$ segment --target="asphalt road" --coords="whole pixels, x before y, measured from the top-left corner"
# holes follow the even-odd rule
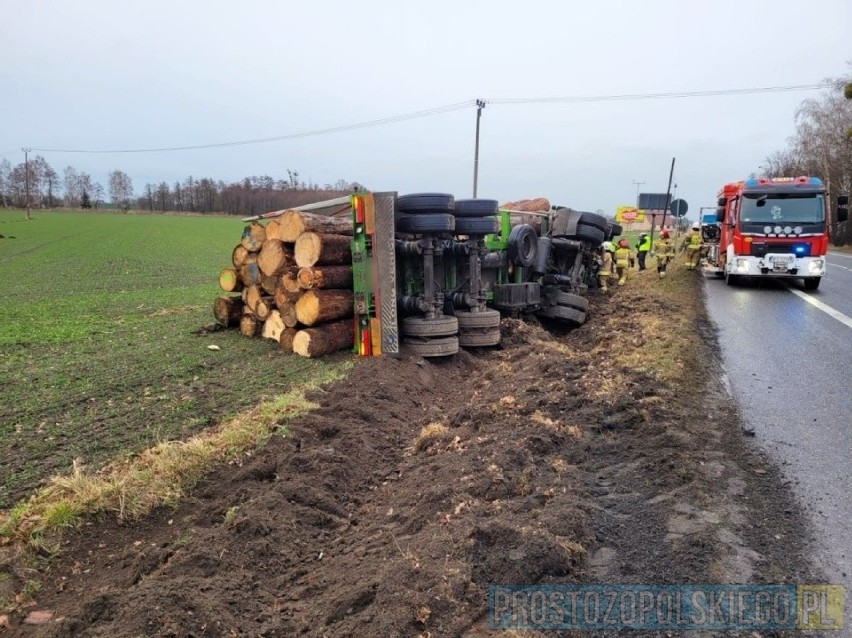
[[[726,374],[747,426],[754,429],[754,442],[776,459],[811,520],[818,542],[808,552],[830,582],[847,586],[846,615],[849,623],[852,586],[852,254],[829,253],[827,275],[816,292],[804,292],[801,280],[790,280],[786,286],[771,280],[728,287],[723,280],[707,275],[705,283],[709,313],[718,326]],[[821,302],[820,307],[809,303],[808,299]]]

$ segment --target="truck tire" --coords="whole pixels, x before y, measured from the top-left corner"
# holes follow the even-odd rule
[[[538,236],[534,228],[527,224],[521,224],[512,228],[509,235],[508,242],[508,256],[511,261],[517,265],[528,269],[534,265],[538,249]]]
[[[409,233],[426,233],[449,232],[453,231],[455,227],[455,217],[451,214],[431,214],[427,215],[404,215],[398,219],[396,227],[398,231]]]
[[[484,217],[497,215],[499,204],[497,200],[485,199],[461,199],[455,201],[453,213],[456,217]]]
[[[498,232],[498,222],[496,217],[491,217],[457,217],[455,220],[455,230],[456,234],[469,235],[486,235]]]
[[[803,281],[805,290],[812,291],[817,290],[820,284],[821,278],[819,277],[806,277]]]
[[[477,329],[482,328],[487,329],[500,328],[501,316],[498,310],[488,309],[479,312],[463,311],[456,311],[456,317],[458,321],[458,326],[460,331],[467,329]]]
[[[605,217],[595,213],[587,212],[581,212],[580,223],[598,228],[602,231],[606,232],[610,223]]]
[[[451,336],[458,333],[459,326],[459,322],[457,318],[452,316],[442,316],[431,318],[417,316],[403,317],[401,328],[402,335],[417,337],[438,337]]]
[[[561,291],[556,291],[548,295],[552,302],[558,305],[576,309],[582,312],[587,312],[589,305],[588,299],[577,294]]]
[[[405,213],[430,213],[445,214],[454,210],[454,198],[452,194],[438,193],[414,193],[400,196],[397,201],[397,206],[399,211]]]
[[[487,347],[499,345],[501,340],[501,332],[499,328],[485,330],[480,329],[474,330],[462,330],[459,334],[458,338],[460,347]]]
[[[595,226],[589,225],[582,222],[577,223],[577,230],[574,238],[592,243],[597,246],[603,242],[605,237],[605,231]]]
[[[613,223],[608,228],[608,232],[606,236],[606,239],[611,241],[614,238],[621,235],[623,233],[623,229],[621,225]]]
[[[412,354],[424,357],[432,357],[449,356],[455,354],[459,351],[459,341],[457,337],[449,337],[429,339],[404,339],[403,343],[407,350]]]
[[[548,307],[538,311],[536,314],[543,317],[560,320],[578,325],[582,325],[586,319],[586,314],[576,309],[558,305]]]

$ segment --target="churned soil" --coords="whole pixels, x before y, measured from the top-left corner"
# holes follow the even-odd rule
[[[64,536],[63,554],[40,575],[43,586],[31,606],[11,614],[9,633],[16,636],[172,636],[467,636],[508,635],[488,628],[486,597],[488,583],[631,582],[638,583],[783,582],[800,579],[808,572],[801,551],[807,537],[796,508],[773,467],[753,450],[741,432],[736,407],[721,385],[714,331],[706,319],[697,281],[689,281],[668,296],[636,286],[593,298],[588,324],[573,330],[506,318],[500,348],[463,352],[444,361],[403,358],[360,359],[348,377],[311,396],[322,407],[290,424],[288,436],[275,438],[240,464],[218,469],[175,509],[160,509],[137,523],[121,523],[109,515]],[[687,317],[689,348],[677,348],[677,337],[648,327],[661,311]],[[644,348],[667,356],[668,375],[639,355]],[[29,610],[50,610],[54,616],[43,625],[22,624]]]

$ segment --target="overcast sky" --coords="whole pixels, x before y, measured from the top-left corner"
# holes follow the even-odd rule
[[[605,95],[810,84],[849,73],[852,4],[848,0],[774,1],[732,0],[699,3],[662,0],[577,2],[573,0],[310,1],[122,0],[0,0],[0,158],[22,162],[21,148],[127,149],[202,144],[290,134],[371,120],[476,99]],[[644,192],[665,192],[670,160],[675,155],[677,192],[693,208],[714,203],[718,186],[756,170],[767,154],[785,145],[798,103],[816,93],[791,92],[778,94],[569,104],[490,104],[483,111],[479,195],[503,200],[543,196],[575,208],[614,212],[616,205],[635,203],[636,179]],[[360,182],[373,190],[442,191],[469,198],[472,189],[475,107],[378,127],[301,139],[227,148],[152,154],[81,155],[41,152],[59,172],[70,163],[105,184],[109,170],[126,170],[139,194],[147,183],[205,176],[231,181],[255,173],[283,177],[288,167],[321,184],[341,179]]]

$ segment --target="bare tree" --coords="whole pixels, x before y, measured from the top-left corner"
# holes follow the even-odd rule
[[[11,164],[8,159],[0,160],[0,202],[4,208],[8,208],[10,200],[9,189],[9,182],[10,174],[12,169]]]
[[[75,168],[69,166],[64,169],[64,196],[65,206],[70,208],[77,207],[81,202],[82,195],[80,187],[79,174]]]
[[[109,174],[108,185],[111,203],[119,205],[125,213],[129,210],[133,194],[132,180],[127,174],[119,170],[114,170]]]

